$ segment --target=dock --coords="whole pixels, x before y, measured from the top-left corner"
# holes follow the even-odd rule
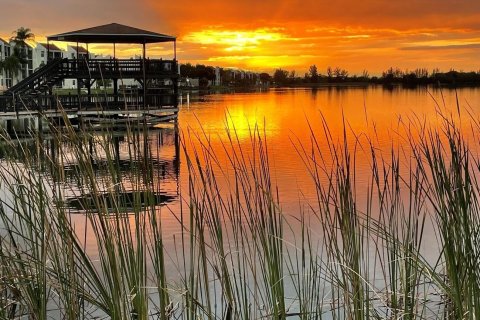
[[[113,23],[106,25],[59,34],[47,37],[47,48],[50,48],[49,41],[63,41],[77,44],[77,55],[72,57],[54,57],[47,52],[47,63],[0,95],[0,122],[6,121],[9,128],[8,121],[39,117],[46,119],[66,117],[85,124],[106,122],[111,123],[122,123],[131,119],[152,122],[176,121],[178,110],[178,63],[176,59],[176,41],[175,37]],[[146,44],[173,42],[173,59],[151,59],[147,57]],[[142,57],[133,59],[118,59],[115,55],[115,44],[138,44],[142,46]],[[113,44],[114,56],[108,59],[91,59],[87,45],[92,44]],[[74,79],[76,84],[76,92],[67,94],[54,94],[55,89],[68,79]],[[95,84],[107,82],[112,84],[111,88],[100,93],[91,91]],[[87,54],[80,54],[79,43],[86,44]],[[127,79],[139,85],[132,87],[122,85]]]

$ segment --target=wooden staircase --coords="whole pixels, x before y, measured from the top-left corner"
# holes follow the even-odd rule
[[[62,82],[68,74],[68,59],[56,59],[51,61],[50,61],[45,65],[37,70],[32,74],[7,90],[4,94],[10,96],[14,95],[19,96],[28,96],[33,95],[33,96],[46,93],[55,85],[61,84]]]

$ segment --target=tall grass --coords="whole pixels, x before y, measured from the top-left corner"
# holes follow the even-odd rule
[[[206,133],[186,130],[181,133],[182,169],[186,171],[188,189],[180,191],[180,211],[167,213],[177,218],[179,234],[166,238],[162,223],[168,207],[161,205],[162,186],[160,169],[155,160],[160,150],[151,140],[152,131],[136,122],[126,128],[122,163],[116,132],[105,129],[99,133],[75,130],[69,123],[63,128],[52,127],[50,143],[44,143],[41,134],[31,132],[34,144],[24,144],[3,136],[2,146],[4,157],[0,162],[1,217],[0,262],[0,318],[61,319],[287,319],[476,319],[480,293],[477,266],[479,262],[479,187],[477,182],[480,160],[472,151],[453,115],[443,119],[443,127],[432,129],[414,122],[404,124],[406,147],[379,151],[374,138],[364,139],[345,128],[340,139],[333,136],[324,119],[322,132],[311,127],[310,141],[293,141],[299,157],[315,186],[316,201],[300,204],[297,214],[286,214],[272,175],[268,142],[264,133],[257,127],[251,128],[248,146],[239,139],[234,128],[227,128],[227,137],[219,151]],[[368,155],[372,173],[360,189],[357,174],[357,157],[360,152]],[[436,244],[425,244],[425,231],[433,228],[438,239]],[[472,129],[480,128],[472,117]],[[72,202],[81,211],[72,211]]]

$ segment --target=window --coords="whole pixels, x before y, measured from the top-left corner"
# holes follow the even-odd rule
[[[76,80],[72,80],[73,87],[74,86],[76,85]]]
[[[71,53],[71,58],[74,59],[75,59],[75,53]]]
[[[43,59],[45,55],[45,51],[42,50],[41,52],[41,56]]]

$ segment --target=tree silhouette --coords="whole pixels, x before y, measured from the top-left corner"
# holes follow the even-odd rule
[[[34,35],[29,28],[20,27],[12,33],[15,34],[9,40],[14,43],[13,51],[11,55],[0,62],[0,70],[6,70],[7,74],[17,76],[23,65],[27,63],[27,54],[26,49],[28,45],[27,42],[35,39]]]
[[[347,79],[348,77],[348,71],[345,69],[339,68],[341,67],[336,67],[333,72],[337,81],[343,81]]]
[[[274,73],[273,78],[276,84],[285,84],[288,76],[288,71],[280,69],[276,69]]]
[[[333,77],[333,71],[331,67],[329,66],[328,66],[326,71],[328,80],[328,82],[332,82],[331,81]]]
[[[14,42],[16,46],[22,48],[26,48],[28,44],[26,43],[29,41],[35,40],[35,35],[31,32],[32,31],[28,28],[21,27],[12,33],[14,34],[10,39],[10,41]]]
[[[311,65],[309,69],[309,74],[311,81],[311,82],[315,83],[318,82],[319,78],[318,71],[316,65]]]
[[[5,70],[8,75],[12,75],[17,76],[19,71],[21,70],[22,65],[24,61],[19,55],[13,54],[6,58],[2,61],[0,61],[0,71]]]
[[[267,73],[263,72],[265,73],[260,73],[259,77],[261,82],[264,84],[267,84],[270,80],[271,82],[271,76]]]

